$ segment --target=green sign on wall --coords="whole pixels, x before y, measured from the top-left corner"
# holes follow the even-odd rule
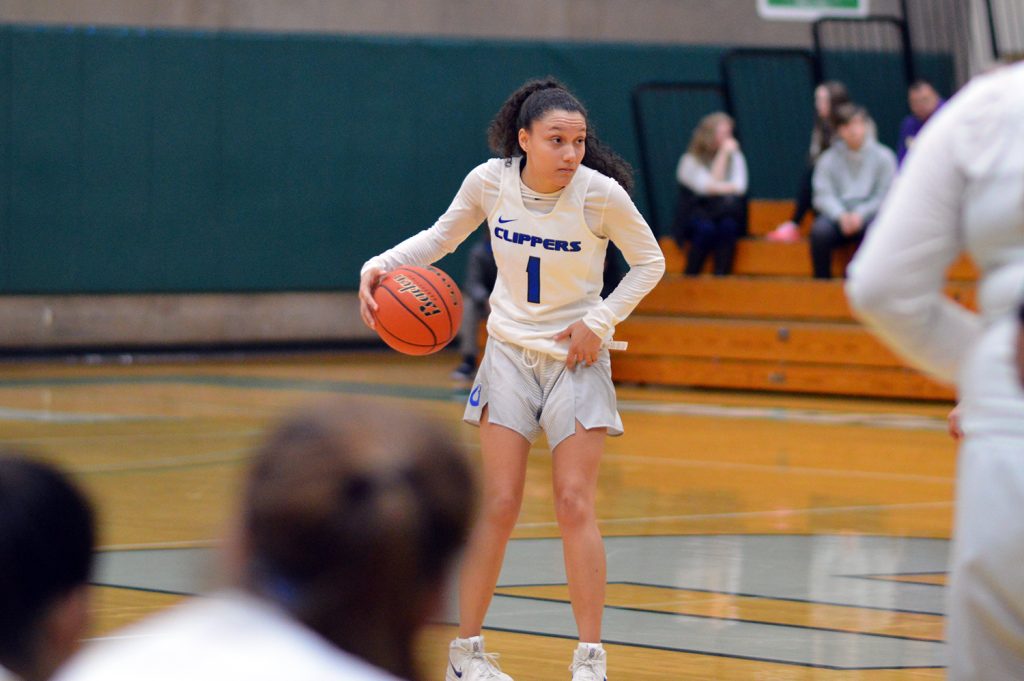
[[[869,15],[869,0],[758,0],[758,11],[763,18],[772,19],[807,21],[812,21],[822,17],[860,17]]]

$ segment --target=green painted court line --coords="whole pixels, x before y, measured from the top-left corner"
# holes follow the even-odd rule
[[[464,402],[469,392],[465,389],[345,381],[246,376],[202,375],[165,375],[161,376],[128,376],[62,377],[0,380],[0,388],[39,387],[51,388],[98,385],[192,385],[230,388],[344,394],[372,397],[391,397],[457,403]],[[670,403],[620,399],[618,405],[621,412],[695,416],[749,420],[769,420],[830,425],[848,425],[899,430],[941,431],[947,428],[945,418],[905,414],[858,413],[776,407],[768,408],[674,402]]]
[[[49,424],[86,424],[109,423],[129,423],[159,421],[168,421],[170,417],[158,416],[141,416],[114,414],[59,412],[44,410],[15,409],[0,407],[0,421],[35,422]]]
[[[163,376],[103,377],[73,377],[16,379],[0,380],[0,388],[97,386],[104,385],[199,385],[213,387],[297,391],[350,394],[385,397],[400,397],[438,401],[461,402],[469,392],[464,390],[458,391],[443,388],[343,381],[236,376],[225,376],[167,375]]]
[[[77,475],[104,475],[128,473],[132,474],[150,471],[185,469],[216,466],[241,462],[249,460],[253,456],[251,448],[234,448],[227,450],[188,455],[170,456],[151,459],[130,460],[97,464],[89,464],[69,467],[70,472]]]

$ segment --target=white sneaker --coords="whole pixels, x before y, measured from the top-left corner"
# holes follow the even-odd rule
[[[572,681],[607,681],[607,670],[606,653],[603,649],[590,647],[580,643],[574,653],[574,659],[569,669],[572,674]]]
[[[500,671],[497,662],[498,654],[484,652],[483,636],[475,636],[467,639],[456,639],[450,644],[449,655],[449,663],[446,672],[446,681],[513,681],[512,677]]]

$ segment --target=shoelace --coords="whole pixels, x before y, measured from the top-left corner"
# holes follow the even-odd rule
[[[502,673],[497,662],[500,655],[499,653],[478,652],[473,652],[469,659],[471,664],[475,661],[484,666],[481,671],[486,675],[482,678],[500,678]]]
[[[579,681],[590,681],[591,678],[594,681],[603,681],[596,667],[598,660],[589,658],[574,661],[569,667],[570,672],[575,676],[576,672],[581,669],[585,669],[590,675],[590,679],[578,680]]]

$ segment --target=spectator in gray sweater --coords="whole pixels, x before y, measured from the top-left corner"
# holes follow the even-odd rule
[[[869,116],[863,107],[850,103],[837,108],[836,115],[838,140],[821,156],[816,165],[813,178],[813,203],[818,215],[811,232],[811,254],[815,278],[830,278],[832,253],[840,245],[852,242],[860,242],[878,211],[895,175],[897,164],[894,152],[867,135]]]

